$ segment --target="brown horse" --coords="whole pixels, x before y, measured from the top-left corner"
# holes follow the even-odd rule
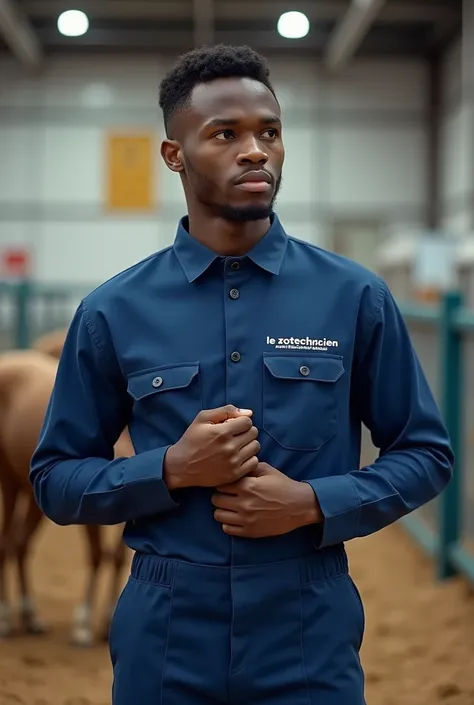
[[[97,591],[98,581],[101,568],[107,560],[112,564],[112,577],[107,611],[102,629],[101,638],[107,640],[111,620],[121,587],[121,576],[127,557],[127,549],[122,539],[123,527],[120,527],[120,532],[115,541],[111,550],[107,551],[104,544],[104,528],[96,525],[88,525],[83,527],[86,533],[89,555],[89,568],[84,601],[76,610],[74,620],[72,639],[73,644],[80,646],[90,646],[93,642],[92,613]],[[62,329],[58,329],[42,336],[35,341],[33,348],[42,352],[58,360],[61,355],[67,331]],[[131,457],[134,453],[133,446],[127,429],[125,429],[119,438],[115,446],[115,457]]]
[[[11,560],[17,566],[20,591],[19,616],[22,629],[29,633],[42,633],[45,627],[37,615],[30,588],[31,583],[28,572],[28,556],[32,539],[38,528],[43,516],[34,499],[28,476],[31,455],[35,448],[56,373],[57,364],[53,359],[34,351],[16,351],[0,354],[0,482],[2,502],[2,521],[0,535],[0,636],[8,636],[14,632],[14,623],[11,605],[7,598],[5,569],[7,560]],[[24,510],[18,503],[24,498]]]

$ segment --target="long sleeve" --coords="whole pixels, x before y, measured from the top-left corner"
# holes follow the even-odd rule
[[[106,324],[97,314],[93,320],[83,300],[78,308],[69,329],[59,365],[55,383],[36,449],[31,460],[30,479],[36,500],[43,513],[57,524],[116,524],[167,511],[177,506],[168,491],[162,477],[163,463],[167,447],[154,449],[128,458],[114,458],[114,444],[127,424],[130,411],[130,401],[126,391],[126,383],[115,355]]]
[[[454,459],[448,434],[411,342],[402,316],[384,282],[379,279],[379,288],[370,311],[362,311],[358,346],[364,353],[355,363],[352,373],[352,410],[370,431],[373,443],[380,451],[376,462],[356,471],[329,477],[309,481],[317,497],[325,518],[322,526],[320,547],[371,534],[387,526],[433,499],[445,488],[451,477]]]

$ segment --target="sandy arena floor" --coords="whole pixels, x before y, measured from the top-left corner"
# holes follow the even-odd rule
[[[350,546],[352,570],[366,604],[367,627],[363,656],[367,679],[367,705],[474,705],[474,597],[461,580],[439,587],[432,580],[432,568],[398,528],[391,528],[369,539],[355,541]],[[48,636],[33,638],[19,637],[0,643],[0,705],[108,705],[110,701],[111,672],[107,647],[101,644],[87,651],[75,650],[68,644],[72,610],[81,594],[83,583],[84,542],[77,527],[59,528],[46,523],[39,538],[34,567],[39,605],[52,630]]]

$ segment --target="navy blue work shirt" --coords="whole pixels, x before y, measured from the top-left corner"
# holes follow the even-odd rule
[[[411,343],[403,319],[384,281],[358,264],[287,235],[275,214],[268,232],[245,257],[220,257],[189,235],[187,217],[180,221],[174,244],[110,279],[82,300],[70,326],[39,443],[32,460],[30,478],[39,507],[56,524],[126,524],[124,538],[132,549],[205,564],[228,565],[249,562],[249,558],[293,555],[296,545],[330,546],[378,531],[438,495],[451,478],[453,458],[448,435]],[[228,537],[214,517],[211,488],[187,488],[170,493],[162,480],[163,459],[169,446],[176,443],[200,410],[229,404],[253,410],[261,448],[259,458],[296,480],[311,483],[325,517],[321,527],[304,527],[284,536],[255,539]],[[374,464],[360,469],[361,421],[369,428],[380,455]],[[127,423],[137,456],[113,459],[113,445]]]

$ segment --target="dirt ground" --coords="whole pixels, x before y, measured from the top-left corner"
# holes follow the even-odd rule
[[[367,705],[474,705],[474,598],[461,580],[441,586],[433,583],[431,567],[399,527],[392,527],[371,538],[353,542],[349,547],[352,571],[365,602],[367,625],[363,656],[367,679]],[[84,541],[77,527],[59,528],[47,523],[39,536],[34,565],[38,601],[42,615],[49,623],[52,632],[47,636],[30,638],[18,637],[0,643],[0,705],[106,705],[110,703],[111,672],[107,647],[100,644],[89,650],[77,650],[68,645],[72,609],[80,597],[83,585]]]

